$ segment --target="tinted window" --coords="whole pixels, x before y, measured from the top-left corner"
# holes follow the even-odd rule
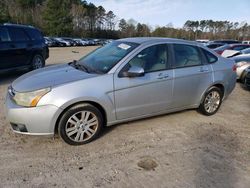
[[[250,46],[236,46],[231,49],[239,51],[249,47]]]
[[[201,57],[199,52],[197,48],[193,46],[180,44],[174,44],[173,47],[174,45],[175,63],[175,67],[180,68],[180,67],[184,67],[200,65],[202,64]]]
[[[205,55],[207,59],[208,63],[213,63],[217,61],[219,59],[217,57],[208,51],[204,49],[202,49],[202,50]]]
[[[164,44],[160,44],[162,45],[155,45],[147,48],[143,50],[132,59],[130,60],[129,65],[132,66],[136,66],[144,68],[145,72],[150,72],[162,70],[166,69],[167,67],[168,56],[167,51],[167,46]]]
[[[7,28],[3,27],[0,27],[0,43],[1,41],[4,42],[10,41],[10,38]]]
[[[41,32],[35,29],[26,29],[26,30],[28,33],[32,41],[33,40],[42,40],[43,37],[41,33],[39,33]]]
[[[19,28],[9,28],[11,39],[13,41],[18,41],[16,42],[21,41],[28,41],[29,39],[29,38],[23,29]]]

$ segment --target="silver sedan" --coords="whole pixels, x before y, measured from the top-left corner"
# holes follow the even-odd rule
[[[25,74],[13,82],[9,88],[6,100],[8,119],[14,132],[33,135],[52,135],[58,132],[61,138],[68,144],[77,145],[90,142],[99,135],[103,127],[119,123],[191,108],[198,108],[204,115],[212,115],[217,112],[222,102],[234,89],[236,81],[236,77],[234,61],[219,56],[205,47],[193,42],[183,40],[162,38],[128,38],[114,41],[98,49],[77,61],[61,65],[51,66]]]

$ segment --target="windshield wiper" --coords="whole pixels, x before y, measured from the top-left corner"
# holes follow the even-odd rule
[[[90,72],[88,67],[86,65],[80,64],[75,60],[74,61],[69,63],[69,65],[73,66],[74,67],[77,69],[82,70],[88,73]]]

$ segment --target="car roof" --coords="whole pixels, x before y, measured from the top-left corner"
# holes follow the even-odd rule
[[[1,26],[7,27],[5,26],[10,27],[18,27],[23,28],[34,29],[38,29],[30,25],[14,24],[8,23],[5,23],[0,25]]]
[[[140,44],[150,43],[163,42],[179,43],[183,43],[195,45],[199,45],[198,43],[194,41],[190,41],[181,39],[170,38],[156,37],[136,37],[132,38],[127,38],[119,39],[118,41],[130,42]]]

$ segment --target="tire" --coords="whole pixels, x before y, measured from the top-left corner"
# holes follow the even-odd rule
[[[199,110],[200,110],[202,114],[209,116],[214,114],[218,111],[220,107],[222,102],[222,98],[223,96],[222,92],[219,88],[215,87],[211,87],[206,93],[201,104],[200,105]]]
[[[34,70],[42,68],[45,66],[45,61],[43,57],[41,55],[37,54],[32,58],[31,65],[31,70]]]
[[[103,118],[102,114],[96,107],[92,105],[87,103],[83,103],[83,104],[76,105],[70,108],[64,113],[60,119],[58,126],[58,131],[59,135],[67,144],[74,145],[80,145],[88,143],[92,141],[98,137],[103,127]]]

